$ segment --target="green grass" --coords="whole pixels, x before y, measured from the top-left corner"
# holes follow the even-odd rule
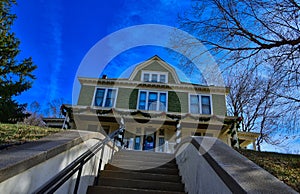
[[[300,192],[300,155],[284,154],[277,153],[271,152],[260,152],[249,150],[236,150],[239,152],[255,163],[263,168],[272,174],[280,180],[284,182],[291,187],[297,191]]]
[[[33,141],[48,135],[54,133],[61,131],[61,129],[50,128],[33,126],[18,124],[1,124],[0,122],[0,145],[7,144],[15,144],[22,143],[30,141]]]

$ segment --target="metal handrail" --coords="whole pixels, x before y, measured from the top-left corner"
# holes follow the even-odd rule
[[[36,194],[53,193],[59,188],[78,171],[76,182],[73,193],[76,194],[78,190],[81,176],[82,169],[85,163],[86,163],[101,149],[109,142],[113,139],[114,141],[114,146],[116,140],[121,142],[121,146],[123,144],[122,140],[124,139],[122,138],[117,138],[119,134],[123,136],[125,128],[124,127],[120,127],[119,129],[115,131],[110,134],[102,141],[100,141],[81,155],[56,175],[39,188],[34,192],[32,193]],[[102,164],[102,155],[99,161],[98,170],[97,174],[96,179],[98,179],[100,173],[100,169]],[[115,145],[114,147],[113,145],[113,151],[114,149]]]

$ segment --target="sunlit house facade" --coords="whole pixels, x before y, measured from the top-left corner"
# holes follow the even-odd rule
[[[124,123],[126,130],[124,136],[125,147],[128,149],[141,150],[150,150],[158,152],[173,152],[174,146],[184,138],[190,136],[209,136],[219,138],[224,142],[231,146],[232,136],[228,132],[236,126],[237,118],[235,117],[226,116],[226,96],[229,91],[229,88],[214,86],[205,86],[196,84],[181,82],[174,68],[156,55],[148,60],[136,66],[128,79],[112,79],[105,76],[101,78],[78,78],[81,84],[81,88],[77,105],[67,107],[72,108],[72,114],[78,129],[83,129],[105,133],[109,133],[119,128],[120,124]],[[254,143],[259,134],[253,133],[246,133],[238,132],[240,146],[244,147],[251,143]]]

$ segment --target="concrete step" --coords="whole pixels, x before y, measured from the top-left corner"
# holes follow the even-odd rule
[[[117,194],[142,194],[140,193],[149,194],[183,194],[184,192],[163,191],[155,190],[142,189],[124,188],[120,187],[102,186],[89,186],[87,192],[89,194],[98,194],[102,193]]]
[[[119,154],[115,154],[113,158],[112,157],[112,161],[117,160],[125,160],[142,161],[148,161],[162,163],[168,163],[168,162],[172,163],[176,163],[175,159],[172,157],[159,157],[143,155],[133,155]]]
[[[114,155],[121,155],[132,156],[132,157],[137,156],[144,157],[142,156],[146,157],[145,156],[149,158],[167,158],[171,159],[175,158],[174,154],[163,153],[157,152],[138,151],[128,150],[122,150],[118,152]]]
[[[138,156],[143,155],[152,156],[163,157],[173,157],[174,159],[174,154],[168,153],[159,152],[147,151],[130,150],[129,150],[121,149],[123,150],[121,150],[115,154],[121,154],[140,155]]]
[[[122,165],[122,168],[120,167],[115,166],[110,164],[106,164],[104,169],[106,170],[123,171],[132,171],[144,173],[161,174],[178,175],[179,172],[178,169],[174,168],[159,168],[161,167],[154,168],[150,168],[148,169],[142,166],[138,166]]]
[[[143,180],[122,179],[120,178],[112,178],[100,177],[98,186],[110,186],[126,188],[145,189],[153,190],[168,191],[175,191],[184,192],[184,186],[182,183],[164,182],[157,181]]]
[[[177,175],[160,174],[144,173],[129,171],[117,171],[109,170],[105,170],[101,172],[101,177],[112,178],[132,179],[135,180],[150,180],[155,181],[168,182],[181,183],[181,177]]]
[[[125,165],[130,166],[128,165],[135,166],[142,166],[150,168],[160,167],[167,168],[178,168],[176,163],[172,162],[168,162],[166,163],[161,161],[157,162],[158,161],[153,162],[152,160],[148,161],[130,160],[126,159],[120,160],[122,159],[114,159],[110,164],[120,167],[122,167],[122,165]]]
[[[117,194],[138,194],[143,193],[150,194],[148,193],[159,194],[175,194],[184,193],[184,186],[181,181],[181,177],[179,175],[179,171],[173,154],[159,153],[140,151],[121,150],[114,155],[112,160],[107,164],[105,166],[103,171],[101,171],[99,180],[97,186],[92,186],[88,187],[88,194],[104,193]]]

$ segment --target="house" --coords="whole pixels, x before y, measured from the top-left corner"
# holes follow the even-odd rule
[[[241,147],[245,147],[251,143],[255,146],[255,141],[259,134],[242,132],[232,133],[232,130],[236,130],[237,122],[239,122],[237,117],[226,116],[226,102],[225,98],[229,91],[227,87],[210,86],[181,82],[174,68],[156,55],[148,60],[136,66],[128,79],[112,79],[105,76],[101,78],[91,78],[79,77],[81,88],[77,105],[65,105],[66,108],[72,108],[72,120],[76,122],[76,128],[97,131],[108,134],[119,128],[119,126],[124,124],[125,128],[124,140],[126,148],[137,150],[152,150],[158,152],[172,152],[176,144],[183,138],[189,136],[206,136],[217,137],[227,144],[231,146],[234,138],[238,138]]]

